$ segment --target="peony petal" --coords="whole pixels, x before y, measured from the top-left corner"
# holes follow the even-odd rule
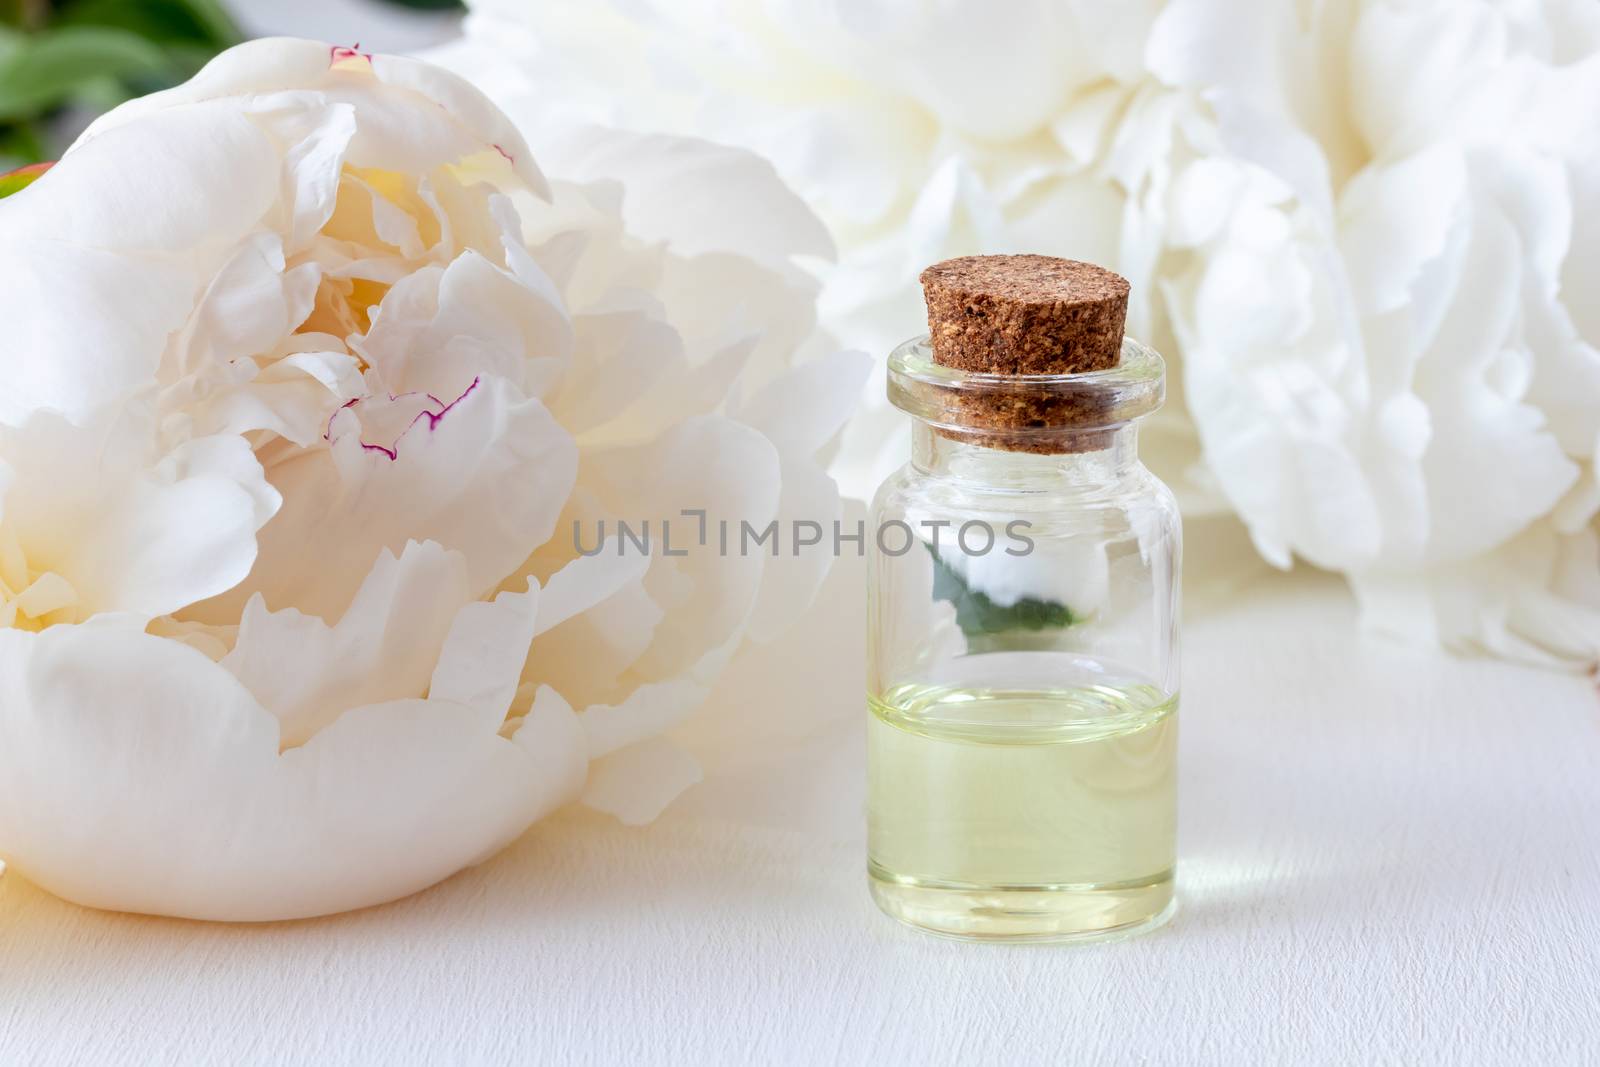
[[[334,412],[366,392],[357,359],[343,352],[308,351],[288,353],[257,368],[254,378],[189,407],[196,433],[234,435],[266,430],[302,448],[318,445]]]
[[[977,20],[959,4],[919,4],[909,11],[900,3],[866,2],[835,8],[789,0],[770,5],[786,38],[804,52],[838,58],[849,76],[882,83],[914,99],[962,133],[978,139],[997,141],[1023,137],[1040,129],[1072,90],[1100,75],[1087,58],[1089,40],[1065,6],[1053,0],[991,0]],[[971,55],[1005,54],[1007,63],[973,64]]]
[[[602,603],[631,585],[637,584],[648,570],[650,557],[644,554],[624,554],[620,541],[613,540],[604,543],[591,555],[572,560],[553,575],[543,586],[538,611],[536,634],[543,634]]]
[[[87,139],[180,105],[238,96],[266,95],[283,89],[318,90],[330,101],[361,95],[363,117],[372,128],[361,131],[351,149],[351,158],[361,165],[426,173],[435,166],[456,161],[476,151],[501,157],[509,169],[536,191],[544,191],[544,181],[517,129],[477,89],[453,74],[415,60],[392,56],[372,56],[357,64],[341,62],[336,49],[324,43],[288,38],[268,38],[245,42],[212,59],[196,76],[180,86],[127,103],[98,119],[85,135]],[[381,96],[371,90],[380,83],[402,91]],[[397,98],[414,97],[400,108]],[[392,166],[404,157],[411,166]]]
[[[641,686],[616,706],[593,705],[580,712],[579,717],[589,741],[590,760],[596,760],[629,746],[643,742],[666,732],[683,721],[705,698],[706,690],[703,686],[683,680]]]
[[[474,596],[490,591],[549,538],[576,475],[576,445],[537,400],[522,400],[504,380],[485,379],[452,403],[418,417],[398,440],[365,441],[361,433],[343,429],[331,449],[301,453],[275,466],[270,476],[287,503],[278,517],[261,532],[261,559],[244,586],[195,610],[194,617],[215,622],[235,618],[250,594],[260,591],[270,605],[291,605],[324,618],[339,618],[382,550],[399,551],[408,540],[432,540],[465,556]],[[367,400],[376,413],[409,400]],[[316,559],[308,559],[303,550],[308,543],[320,546]]]
[[[261,232],[247,239],[211,282],[186,327],[182,345],[181,370],[187,372],[205,369],[208,364],[221,364],[269,353],[310,316],[322,273],[314,263],[286,270],[282,240],[276,234]]]
[[[1594,586],[1595,540],[1591,531],[1578,538],[1559,537],[1547,527],[1537,527],[1489,553],[1423,573],[1384,571],[1358,575],[1352,582],[1361,603],[1363,625],[1405,641],[1441,644],[1460,652],[1495,655],[1532,666],[1590,673],[1600,654],[1600,605],[1584,596],[1585,591],[1566,585],[1568,564],[1576,563],[1584,584]]]
[[[50,413],[37,414],[21,429],[0,429],[0,453],[11,467],[12,481],[6,492],[5,526],[34,572],[52,571],[73,584],[82,618],[97,612],[128,612],[148,617],[170,613],[235,586],[248,572],[256,557],[256,531],[273,516],[280,503],[245,440],[234,437],[193,438],[165,457],[157,457],[148,414],[136,409],[81,429]]]
[[[1444,253],[1448,238],[1469,210],[1465,157],[1456,149],[1441,146],[1388,167],[1370,167],[1354,178],[1341,197],[1341,250],[1349,266],[1358,305],[1367,315],[1387,312],[1410,302],[1413,286],[1427,264]]]
[[[0,405],[0,421],[17,422],[30,410],[48,406],[81,420],[98,404],[152,380],[168,339],[188,318],[198,294],[235,254],[237,244],[273,210],[283,160],[272,140],[240,110],[219,104],[148,114],[136,130],[112,126],[76,145],[48,176],[0,206],[0,224],[8,236],[0,263],[1,290],[0,309],[18,335],[16,350],[29,358],[6,374],[11,385]],[[92,317],[77,313],[83,306],[99,309]]]
[[[457,122],[466,127],[480,143],[486,144],[510,163],[520,179],[540,196],[549,197],[549,188],[519,130],[483,93],[469,82],[435,65],[402,56],[376,55],[371,58],[372,71],[381,82],[415,92],[434,102]]]
[[[184,645],[117,627],[65,627],[38,634],[0,631],[0,856],[18,873],[66,898],[91,906],[211,919],[258,920],[304,917],[375,904],[417,891],[500,849],[535,819],[574,796],[585,766],[581,734],[550,713],[531,717],[511,742],[502,738],[470,709],[444,702],[410,700],[353,709],[303,747],[279,755],[276,723],[229,673]]]
[[[628,309],[611,312],[591,312],[578,316],[573,324],[577,350],[582,352],[551,402],[552,411],[577,436],[616,418],[644,397],[655,402],[658,391],[686,373],[687,365],[682,339],[670,325],[646,311]],[[625,419],[629,426],[638,429],[637,419]],[[722,400],[720,394],[708,407]]]
[[[160,263],[137,264],[115,253],[49,242],[18,239],[0,242],[0,316],[8,325],[8,342],[0,353],[0,372],[7,384],[0,392],[0,424],[19,425],[34,411],[47,408],[81,420],[103,403],[151,382],[167,337],[181,326],[191,304],[194,283],[187,272]],[[77,308],[106,308],[107,314],[82,315]],[[18,203],[20,194],[3,202]],[[8,225],[0,213],[0,226]]]
[[[740,633],[756,600],[770,540],[758,545],[752,540],[776,522],[781,472],[775,450],[762,434],[722,416],[692,417],[650,445],[597,450],[587,459],[584,483],[613,518],[654,519],[658,533],[661,519],[678,520],[686,504],[706,510],[709,543],[681,546],[682,558],[659,557],[646,578],[646,590],[664,610],[698,621],[694,627],[660,627],[640,666],[651,677],[676,677]]]
[[[1462,269],[1460,292],[1474,298],[1457,298],[1418,369],[1418,390],[1433,410],[1433,438],[1424,462],[1431,513],[1435,516],[1429,548],[1436,559],[1446,563],[1496,547],[1551,509],[1580,473],[1547,430],[1539,413],[1497,389],[1489,377],[1494,363],[1512,343],[1519,293],[1516,285],[1498,284],[1516,258],[1517,235],[1504,217],[1481,202],[1474,218],[1471,242]]]
[[[1277,101],[1283,98],[1275,64],[1282,52],[1277,44],[1283,20],[1274,16],[1288,13],[1280,9],[1263,9],[1249,0],[1171,0],[1150,23],[1144,58],[1152,73],[1171,85],[1212,90],[1223,89],[1259,100]]]
[[[1505,63],[1505,25],[1489,5],[1376,5],[1362,8],[1350,44],[1351,109],[1356,126],[1373,152],[1400,156],[1416,148],[1421,137],[1445,124],[1445,116],[1476,96],[1487,75]]]
[[[622,750],[593,764],[582,798],[584,805],[614,816],[626,825],[642,825],[652,821],[687,788],[703,780],[703,772],[692,756],[665,738],[656,738]]]
[[[424,695],[442,649],[470,600],[466,565],[459,553],[446,551],[437,544],[411,542],[398,559],[384,549],[336,626],[290,608],[269,613],[260,593],[246,603],[234,649],[221,662],[280,723],[282,747],[300,746],[350,707]]]
[[[573,328],[559,294],[541,273],[530,278],[498,267],[470,249],[453,260],[442,272],[432,268],[411,275],[387,293],[365,337],[353,339],[352,345],[375,369],[380,383],[391,394],[414,392],[450,397],[460,395],[478,378],[502,378],[526,389],[530,362],[549,361],[564,368],[572,359]]]
[[[517,690],[538,619],[539,587],[531,585],[525,593],[504,592],[491,601],[466,604],[455,616],[429,683],[429,699],[447,701],[469,708],[495,730],[503,722]]]
[[[578,796],[584,787],[588,764],[583,756],[587,750],[587,739],[577,716],[559,692],[548,686],[539,686],[536,690],[530,709],[512,735],[512,741],[524,754],[536,779],[547,784],[551,794],[564,800]]]
[[[596,447],[637,444],[666,432],[688,417],[710,414],[722,407],[733,392],[740,377],[749,366],[759,345],[758,337],[746,337],[713,352],[701,364],[664,375],[655,388],[639,396],[633,403],[610,412],[603,422],[585,434],[585,444]],[[674,342],[662,351],[663,359],[671,360],[671,354],[682,342]]]
[[[1473,155],[1474,171],[1518,233],[1525,246],[1527,270],[1523,280],[1521,327],[1528,347],[1536,357],[1525,400],[1545,413],[1551,431],[1570,456],[1592,455],[1600,397],[1600,330],[1580,331],[1577,324],[1590,302],[1562,298],[1583,290],[1563,285],[1563,271],[1586,253],[1579,244],[1584,239],[1574,215],[1588,215],[1578,205],[1597,203],[1594,189],[1584,188],[1581,171],[1575,174],[1555,160],[1540,157],[1483,152]]]
[[[327,76],[331,55],[330,46],[309,40],[285,38],[267,38],[248,41],[212,58],[193,78],[178,86],[131,100],[98,117],[83,136],[86,142],[116,129],[184,105],[237,96],[251,97],[290,87],[315,86]]]
[[[66,608],[77,607],[79,603],[79,593],[75,586],[59,575],[49,571],[36,579],[15,598],[14,604],[24,615],[33,618],[41,618],[48,614]]]
[[[817,329],[816,301],[821,286],[813,276],[794,267],[761,268],[745,257],[730,253],[710,253],[694,256],[664,256],[655,292],[663,314],[681,334],[692,361],[699,365],[708,355],[738,343],[754,340],[752,360],[759,370],[761,383],[798,360],[833,347]]]
[[[598,543],[593,555],[571,560],[548,579],[541,590],[537,637],[525,668],[524,679],[550,684],[584,704],[624,698],[629,688],[624,674],[636,664],[650,644],[666,614],[645,590],[644,580],[653,559],[646,553],[627,551],[619,538]],[[574,538],[583,537],[585,551],[594,532],[574,532]]]
[[[1207,157],[1194,162],[1180,170],[1171,187],[1169,209],[1170,227],[1169,240],[1178,247],[1193,247],[1203,245],[1218,237],[1243,195],[1248,179],[1243,167],[1231,161]]]
[[[842,512],[840,493],[832,478],[805,454],[780,453],[781,492],[776,515],[781,543],[779,555],[766,559],[760,592],[749,618],[747,634],[752,641],[765,642],[777,639],[810,605],[833,563]]]
[[[46,238],[121,252],[200,254],[215,270],[231,247],[269,213],[277,198],[282,156],[270,138],[238,108],[217,104],[149,114],[136,129],[114,128],[99,136],[84,135],[46,175],[4,206],[21,217],[4,223],[11,236]]]
[[[1319,144],[1285,117],[1268,110],[1245,96],[1218,91],[1210,94],[1210,101],[1218,116],[1220,136],[1225,146],[1235,155],[1262,168],[1282,181],[1307,208],[1331,230],[1333,214],[1332,182],[1327,159]]]
[[[832,258],[835,252],[828,231],[803,202],[785,187],[769,163],[750,152],[691,138],[623,134],[591,127],[552,147],[551,158],[559,160],[564,179],[580,181],[607,179],[622,181],[629,190],[622,207],[628,228],[645,240],[668,242],[681,256],[722,251],[736,253],[764,266],[783,266],[797,254]]]
[[[285,156],[284,188],[281,193],[289,220],[286,246],[290,255],[303,251],[334,213],[343,165],[358,126],[355,107],[347,104],[325,105],[319,102],[275,124],[278,134],[292,145]]]
[[[855,408],[856,400],[873,367],[872,359],[861,352],[839,352],[824,358],[808,361],[767,385],[748,399],[730,406],[729,415],[761,431],[780,452],[806,458],[815,454],[839,433]]]

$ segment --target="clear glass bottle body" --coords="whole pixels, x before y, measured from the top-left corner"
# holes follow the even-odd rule
[[[941,369],[915,380],[927,361],[914,344],[898,349],[890,371],[902,388],[896,403],[916,415],[912,461],[882,486],[873,505],[869,603],[869,880],[875,900],[893,917],[940,934],[980,939],[1055,940],[1116,936],[1152,927],[1171,913],[1175,857],[1180,525],[1173,495],[1136,459],[1136,421],[1160,402],[1160,360],[1140,345],[1124,369],[1055,378],[1052,383],[1096,402],[1077,405],[1073,428],[1040,426],[1038,441],[993,448],[973,410],[950,400],[985,384]]]

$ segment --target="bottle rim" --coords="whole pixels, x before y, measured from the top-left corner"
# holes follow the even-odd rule
[[[1111,430],[1150,414],[1160,407],[1165,397],[1165,363],[1155,350],[1133,338],[1124,336],[1118,364],[1108,369],[1067,374],[1025,375],[972,372],[936,364],[927,334],[899,344],[889,355],[887,393],[892,405],[937,428],[977,435],[992,433],[1014,438],[1059,435],[1065,432]]]

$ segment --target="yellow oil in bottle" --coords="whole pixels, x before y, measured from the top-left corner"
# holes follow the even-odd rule
[[[1176,697],[1149,685],[1120,683],[1049,689],[906,685],[869,700],[869,877],[874,898],[887,914],[942,935],[984,940],[1072,940],[1124,936],[1161,924],[1172,911],[1176,820]]]

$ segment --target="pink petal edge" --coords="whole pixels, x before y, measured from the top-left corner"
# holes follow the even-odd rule
[[[334,66],[343,61],[354,59],[362,59],[370,64],[372,60],[372,54],[359,51],[359,41],[353,46],[347,46],[335,45],[330,48],[330,66]]]
[[[424,419],[428,420],[428,428],[431,433],[452,410],[478,388],[482,377],[475,377],[462,393],[449,403],[445,403],[431,393],[420,394],[435,404],[441,405],[438,411],[422,410],[395,440],[392,445],[388,446],[361,441],[361,447],[365,450],[381,453],[391,461],[398,460],[399,442],[413,430]],[[333,422],[341,412],[353,408],[371,398],[353,398],[339,407],[329,418],[327,428],[323,436],[326,441],[333,443]],[[392,402],[404,396],[417,396],[416,392],[396,395],[392,394],[387,398]]]

